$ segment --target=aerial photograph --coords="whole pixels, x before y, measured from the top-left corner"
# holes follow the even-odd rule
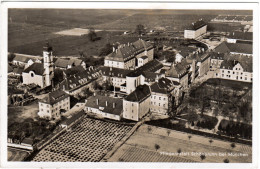
[[[7,124],[7,162],[150,162],[195,163],[252,163],[252,135],[253,107],[252,103],[253,65],[253,10],[219,10],[143,9],[100,9],[30,8],[8,8],[8,101]]]

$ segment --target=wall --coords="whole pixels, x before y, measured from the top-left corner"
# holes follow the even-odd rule
[[[30,84],[34,83],[34,84],[38,85],[43,88],[44,87],[45,87],[44,81],[44,77],[39,75],[37,75],[32,71],[28,72],[30,73],[24,73],[23,71],[22,75],[23,79],[23,84]],[[33,74],[33,77],[31,77],[31,74]]]
[[[137,121],[139,120],[138,116],[139,117],[138,113],[139,115],[139,103],[137,102],[131,102],[124,99],[123,100],[123,118],[132,120]]]
[[[168,102],[169,98],[167,94],[164,94],[152,92],[152,94],[150,98],[151,100],[150,104],[151,106],[151,111],[154,112],[159,113],[157,114],[162,114],[166,115],[168,112]]]
[[[199,70],[199,76],[201,76],[208,72],[210,67],[210,65],[211,61],[210,63],[210,57],[207,58],[207,59],[202,62],[201,63]]]

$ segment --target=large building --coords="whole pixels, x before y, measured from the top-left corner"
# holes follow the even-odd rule
[[[224,60],[224,55],[225,57],[224,53],[211,52],[210,54],[211,60],[210,66],[210,70],[215,70],[220,68],[221,64]]]
[[[34,84],[38,85],[43,88],[48,86],[52,85],[54,74],[53,58],[52,51],[52,47],[51,47],[47,44],[43,49],[43,63],[38,63],[36,62],[31,65],[23,71],[22,76],[23,80],[23,84]]]
[[[91,112],[101,116],[104,118],[107,118],[120,121],[123,111],[123,100],[118,98],[115,98],[107,96],[93,95],[95,96],[92,96],[87,99],[86,100],[85,112]]]
[[[98,79],[101,75],[101,74],[98,70],[89,68],[89,69],[83,71],[79,71],[78,73],[68,75],[70,74],[66,71],[70,70],[64,71],[67,72],[66,78],[59,84],[60,89],[64,91],[68,94],[76,96],[76,95],[80,94],[83,90],[87,89],[91,89],[91,91],[93,87],[91,83]]]
[[[179,63],[175,64],[175,63],[172,64],[169,70],[166,71],[165,76],[169,79],[176,82],[180,83],[184,88],[188,88],[189,82],[189,73],[190,67],[191,67],[189,63],[187,63],[186,59],[184,59]]]
[[[50,93],[48,93],[46,97],[39,101],[39,110],[38,115],[42,118],[48,119],[51,120],[55,120],[60,119],[62,114],[60,113],[68,111],[70,108],[70,96],[64,92],[60,90],[57,90]]]
[[[139,85],[135,90],[123,99],[123,118],[135,121],[138,121],[150,111],[150,105],[151,97],[150,99],[151,94],[150,87],[147,85]]]
[[[231,33],[230,34],[227,38],[227,42],[230,43],[252,43],[253,41],[253,33],[251,32],[240,32],[236,31]]]
[[[224,60],[221,64],[220,69],[217,70],[214,77],[219,78],[233,80],[247,82],[253,82],[253,74],[252,65],[245,63],[239,62],[235,60]]]
[[[117,68],[126,69],[134,69],[141,66],[145,64],[146,60],[146,56],[148,60],[149,61],[153,60],[154,52],[154,46],[149,43],[141,39],[139,39],[139,40],[133,43],[123,44],[125,45],[119,45],[117,49],[114,48],[112,53],[106,56],[104,62],[104,66]],[[138,58],[142,58],[141,60]]]
[[[231,43],[223,42],[213,50],[216,52],[223,53],[225,53],[235,55],[254,56],[253,55],[253,46],[252,44],[236,43]]]
[[[196,22],[191,24],[189,27],[184,30],[184,38],[191,39],[195,39],[200,36],[206,33],[207,31],[207,25],[204,21],[200,20]]]
[[[166,78],[162,78],[157,81],[151,85],[151,106],[150,108],[151,112],[154,112],[159,114],[168,115],[168,111],[172,111],[174,104],[174,96],[176,96],[178,95],[178,91],[173,89],[175,89],[175,87],[174,82]]]

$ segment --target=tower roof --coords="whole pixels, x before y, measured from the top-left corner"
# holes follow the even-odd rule
[[[48,52],[52,51],[52,47],[50,46],[48,42],[47,42],[45,46],[43,48],[44,51],[48,51]]]

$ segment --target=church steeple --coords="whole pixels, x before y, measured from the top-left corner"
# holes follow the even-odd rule
[[[52,51],[52,47],[50,46],[48,42],[47,42],[45,46],[43,48],[43,61],[45,72],[45,86],[49,86],[52,85],[52,80],[54,76],[53,57]]]

